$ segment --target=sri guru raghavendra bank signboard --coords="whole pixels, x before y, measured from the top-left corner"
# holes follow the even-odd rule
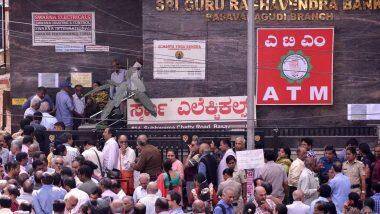
[[[333,105],[333,60],[334,28],[258,28],[257,33],[257,105]]]

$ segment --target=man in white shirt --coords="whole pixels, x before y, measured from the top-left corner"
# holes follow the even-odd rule
[[[219,184],[224,181],[223,174],[224,169],[228,168],[226,161],[226,158],[230,155],[236,157],[234,152],[231,147],[231,141],[225,139],[220,141],[220,146],[219,148],[224,154],[218,166],[218,171],[217,169],[218,175],[218,184]]]
[[[76,85],[75,88],[75,92],[73,96],[74,112],[74,117],[78,117],[75,119],[74,120],[74,129],[76,129],[81,125],[82,121],[83,120],[78,118],[84,118],[85,103],[85,99],[83,96],[83,86],[81,85]]]
[[[81,206],[91,199],[89,198],[87,193],[83,191],[76,188],[76,183],[74,178],[68,177],[63,179],[63,186],[67,193],[64,198],[65,202],[71,196],[75,196],[78,200],[78,202],[75,207],[70,211],[73,213],[79,213],[80,211]]]
[[[299,179],[297,190],[301,190],[304,194],[305,198],[305,204],[310,205],[312,201],[318,198],[318,195],[319,181],[314,172],[316,168],[316,159],[312,158],[313,157],[309,157],[304,160],[305,167],[302,172]]]
[[[77,148],[73,147],[74,142],[72,136],[72,134],[68,132],[64,133],[59,137],[59,139],[61,142],[66,148],[67,152],[66,156],[64,156],[65,162],[70,165],[75,158],[80,154]]]
[[[119,84],[125,81],[125,77],[127,72],[125,69],[121,69],[121,67],[118,61],[113,59],[112,64],[114,72],[111,75],[111,81],[115,82],[115,83]],[[116,92],[117,92],[118,88],[117,86],[116,88],[112,86],[110,88],[110,98],[113,99]]]
[[[24,118],[28,117],[26,116],[32,116],[33,118],[34,113],[40,108],[40,104],[41,100],[38,96],[35,96],[31,101],[30,107],[25,110],[24,114]]]
[[[102,178],[102,172],[104,172],[104,170],[103,165],[104,167],[103,160],[103,153],[96,148],[96,142],[94,141],[87,141],[86,145],[84,147],[85,151],[82,154],[83,157],[87,160],[92,162],[99,167],[95,170],[94,169],[94,174],[98,179]]]
[[[136,156],[136,154],[134,150],[128,146],[128,141],[127,136],[123,135],[120,135],[118,139],[118,142],[120,147],[120,151],[119,153],[120,155],[118,159],[118,169],[121,170],[134,170],[132,169],[131,168],[131,164],[135,162]]]
[[[155,214],[155,205],[156,201],[159,197],[156,195],[158,191],[158,188],[156,183],[154,182],[150,182],[147,187],[147,195],[139,200],[139,203],[141,203],[145,205],[146,207],[146,214]]]
[[[48,131],[50,131],[54,130],[54,123],[55,125],[58,121],[55,117],[48,113],[50,107],[48,102],[42,102],[40,106],[40,107],[39,111],[42,112],[42,119],[40,123],[40,125],[44,126]]]
[[[149,174],[145,173],[141,173],[139,178],[140,186],[138,186],[135,190],[133,194],[133,199],[136,204],[139,200],[147,195],[147,188],[149,181],[150,183],[150,178]],[[162,195],[161,191],[159,190],[158,190],[156,195],[157,197],[161,197]]]
[[[291,204],[286,206],[288,210],[288,214],[308,214],[310,208],[311,207],[303,203],[304,199],[304,195],[302,191],[301,190],[297,190],[293,192],[293,196],[294,202]]]
[[[303,161],[305,160],[307,156],[307,152],[306,148],[302,147],[299,147],[297,150],[297,159],[293,161],[289,169],[288,179],[288,183],[291,196],[290,194],[291,197],[293,192],[297,189],[298,185],[299,178],[305,166]],[[293,202],[292,196],[291,198],[290,196],[290,202]]]
[[[114,130],[111,128],[109,127],[105,129],[103,133],[103,136],[106,141],[102,151],[104,155],[104,168],[110,170],[117,169],[118,167],[119,148],[118,144],[115,139]]]

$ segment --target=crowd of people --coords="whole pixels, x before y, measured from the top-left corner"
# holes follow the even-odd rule
[[[20,131],[12,135],[5,133],[0,133],[0,213],[143,213],[213,213],[220,214],[243,213],[288,213],[292,214],[313,213],[380,213],[380,144],[376,145],[373,151],[367,143],[359,143],[354,139],[348,140],[346,148],[337,153],[332,146],[325,146],[323,157],[318,158],[312,147],[313,143],[311,139],[302,139],[296,151],[296,158],[292,160],[291,150],[287,147],[264,150],[265,165],[254,170],[253,185],[248,185],[247,171],[238,168],[236,152],[246,150],[245,139],[241,137],[236,138],[233,142],[228,139],[202,140],[195,136],[184,139],[189,148],[187,156],[183,157],[183,162],[178,158],[175,150],[169,149],[163,152],[150,143],[146,135],[141,135],[136,138],[137,147],[133,149],[127,135],[116,136],[113,128],[106,128],[103,133],[104,146],[100,147],[99,142],[87,141],[85,145],[77,145],[69,131],[65,131],[64,123],[59,121],[53,126],[57,133],[49,145],[43,145],[39,140],[41,120],[37,118],[31,120],[27,117],[20,122]]]
[[[264,150],[265,165],[249,171],[255,176],[247,178],[248,171],[239,168],[236,152],[246,150],[245,137],[237,137],[233,142],[229,139],[204,140],[195,136],[182,139],[188,146],[186,156],[179,158],[176,150],[169,149],[162,151],[150,143],[146,135],[138,135],[136,148],[131,146],[130,139],[125,135],[117,136],[112,128],[106,128],[103,133],[104,145],[97,142],[88,141],[85,145],[77,145],[69,131],[78,128],[83,119],[102,109],[118,89],[112,87],[110,93],[101,90],[84,100],[83,87],[79,85],[75,86],[73,95],[71,85],[66,81],[60,84],[61,90],[55,95],[55,104],[43,87],[38,88],[37,93],[29,98],[23,107],[25,111],[24,118],[20,123],[20,130],[14,134],[0,133],[0,213],[122,213],[213,213],[220,214],[243,213],[288,213],[292,214],[323,213],[380,213],[380,143],[373,148],[366,143],[360,143],[355,139],[350,139],[345,148],[338,152],[330,145],[325,147],[323,156],[319,158],[313,148],[313,140],[308,138],[301,139],[294,155],[287,146]],[[119,83],[125,81],[125,72],[116,61],[113,63],[115,70],[111,77],[113,81]],[[58,133],[47,142],[44,136],[44,131],[54,131]],[[93,83],[94,88],[100,87],[100,83]]]

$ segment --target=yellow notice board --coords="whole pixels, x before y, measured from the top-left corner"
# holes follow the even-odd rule
[[[27,98],[12,98],[12,105],[16,106],[20,106],[24,104],[27,100]]]
[[[82,85],[84,87],[92,87],[92,73],[71,73],[71,83],[73,87],[76,85]]]

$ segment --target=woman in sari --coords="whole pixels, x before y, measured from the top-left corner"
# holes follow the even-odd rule
[[[292,162],[291,158],[290,160],[291,152],[291,151],[289,147],[283,146],[285,147],[280,147],[279,151],[278,152],[278,157],[276,163],[280,164],[284,167],[285,171],[288,175],[289,171],[289,169]]]
[[[180,176],[181,180],[184,180],[184,168],[182,162],[180,161],[176,158],[176,154],[174,150],[172,149],[168,149],[166,155],[167,155],[167,159],[171,161],[172,165],[172,170],[178,172]]]
[[[160,174],[157,180],[158,189],[162,192],[162,197],[166,197],[169,191],[173,190],[182,195],[181,182],[180,174],[172,169],[172,164],[170,160],[166,160],[163,165],[164,172]]]

